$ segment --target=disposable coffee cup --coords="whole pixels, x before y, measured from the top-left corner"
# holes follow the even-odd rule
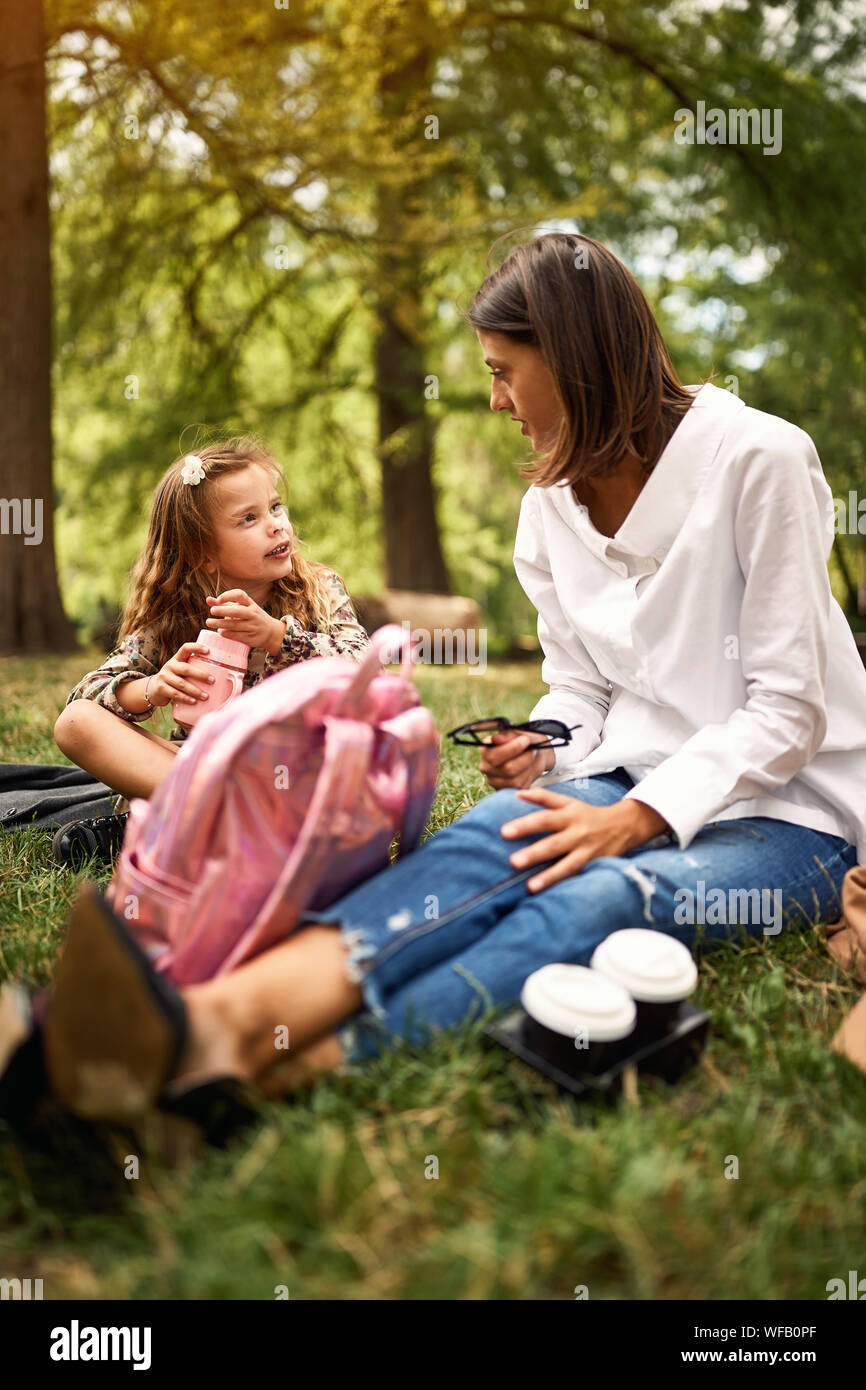
[[[668,1031],[678,1016],[681,1004],[695,989],[698,973],[693,957],[684,945],[661,931],[633,928],[614,932],[597,947],[591,959],[591,968],[624,988],[636,1003],[636,1041],[643,1042],[658,1038]]]
[[[550,964],[530,975],[523,986],[521,1000],[526,1016],[523,1023],[523,1037],[530,1049],[554,1066],[572,1075],[582,1072],[599,1073],[620,1056],[626,1041],[633,1034],[636,1016],[635,1003],[624,988],[604,975],[585,967],[566,964]]]

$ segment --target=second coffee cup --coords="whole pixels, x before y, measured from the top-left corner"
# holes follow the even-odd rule
[[[614,932],[597,947],[591,959],[591,967],[625,989],[636,1003],[637,1010],[635,1042],[644,1043],[663,1036],[675,1021],[682,1003],[695,989],[698,973],[693,957],[684,945],[663,932],[641,928],[631,928]]]

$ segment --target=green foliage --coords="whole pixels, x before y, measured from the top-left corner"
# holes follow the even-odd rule
[[[866,487],[862,445],[864,292],[859,249],[866,193],[857,177],[865,111],[856,78],[863,51],[863,16],[852,3],[696,7],[617,0],[579,12],[568,4],[488,6],[479,0],[294,2],[289,12],[241,2],[216,13],[209,1],[131,0],[112,8],[79,0],[47,0],[51,53],[57,358],[55,372],[60,565],[68,605],[86,630],[104,603],[118,603],[143,534],[150,490],[196,426],[259,431],[283,461],[290,482],[294,520],[315,555],[338,566],[355,592],[380,588],[382,539],[373,358],[387,274],[409,276],[405,330],[423,344],[427,371],[439,377],[439,399],[420,403],[436,423],[438,519],[455,589],[483,599],[495,646],[532,632],[533,620],[513,578],[510,559],[521,485],[514,466],[519,444],[507,421],[483,424],[486,380],[474,339],[459,317],[483,275],[490,240],[527,224],[576,226],[609,242],[632,263],[658,309],[684,380],[734,376],[748,403],[795,420],[813,434],[835,491]],[[783,145],[775,157],[754,146],[678,145],[673,138],[675,112],[699,102],[782,110]],[[862,538],[848,536],[832,572],[838,595],[850,607]],[[424,138],[430,116],[438,120],[438,139]],[[130,376],[138,378],[138,399],[124,396]]]

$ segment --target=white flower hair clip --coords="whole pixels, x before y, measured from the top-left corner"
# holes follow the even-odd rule
[[[183,460],[183,466],[181,474],[183,483],[190,485],[196,485],[206,477],[205,470],[199,457],[191,454],[186,456]]]

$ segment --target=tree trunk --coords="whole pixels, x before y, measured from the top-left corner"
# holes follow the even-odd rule
[[[375,388],[377,393],[386,579],[389,588],[449,593],[450,584],[441,544],[432,471],[435,426],[429,414],[425,390],[424,322],[422,298],[423,254],[410,209],[423,206],[423,175],[406,178],[390,170],[382,179],[378,192],[379,253],[376,259],[377,337],[374,359]],[[384,27],[384,54],[406,54],[398,64],[386,64],[379,87],[383,115],[397,131],[407,96],[427,87],[430,55],[423,39],[417,40],[418,19],[424,17],[424,6],[414,3],[387,20]],[[405,168],[418,171],[420,163],[416,131],[414,148],[398,150]],[[416,30],[414,42],[408,42],[399,29]]]
[[[846,616],[850,619],[858,610],[858,588],[851,575],[844,549],[837,535],[833,543],[833,548],[842,580],[845,586],[845,601],[842,606]]]
[[[3,182],[0,197],[0,381],[3,385],[2,414],[3,448],[0,452],[0,653],[76,650],[74,629],[64,613],[56,576],[53,524],[51,405],[51,306],[50,233],[45,101],[45,51],[41,0],[3,0],[0,10],[0,168]]]
[[[380,294],[379,333],[375,357],[375,378],[379,410],[379,448],[381,467],[386,579],[389,588],[449,593],[451,588],[440,541],[432,476],[434,428],[426,409],[423,350],[414,333],[400,326],[408,319],[418,322],[421,311],[418,292],[407,286],[397,302],[394,294]],[[399,268],[404,279],[408,267]]]

